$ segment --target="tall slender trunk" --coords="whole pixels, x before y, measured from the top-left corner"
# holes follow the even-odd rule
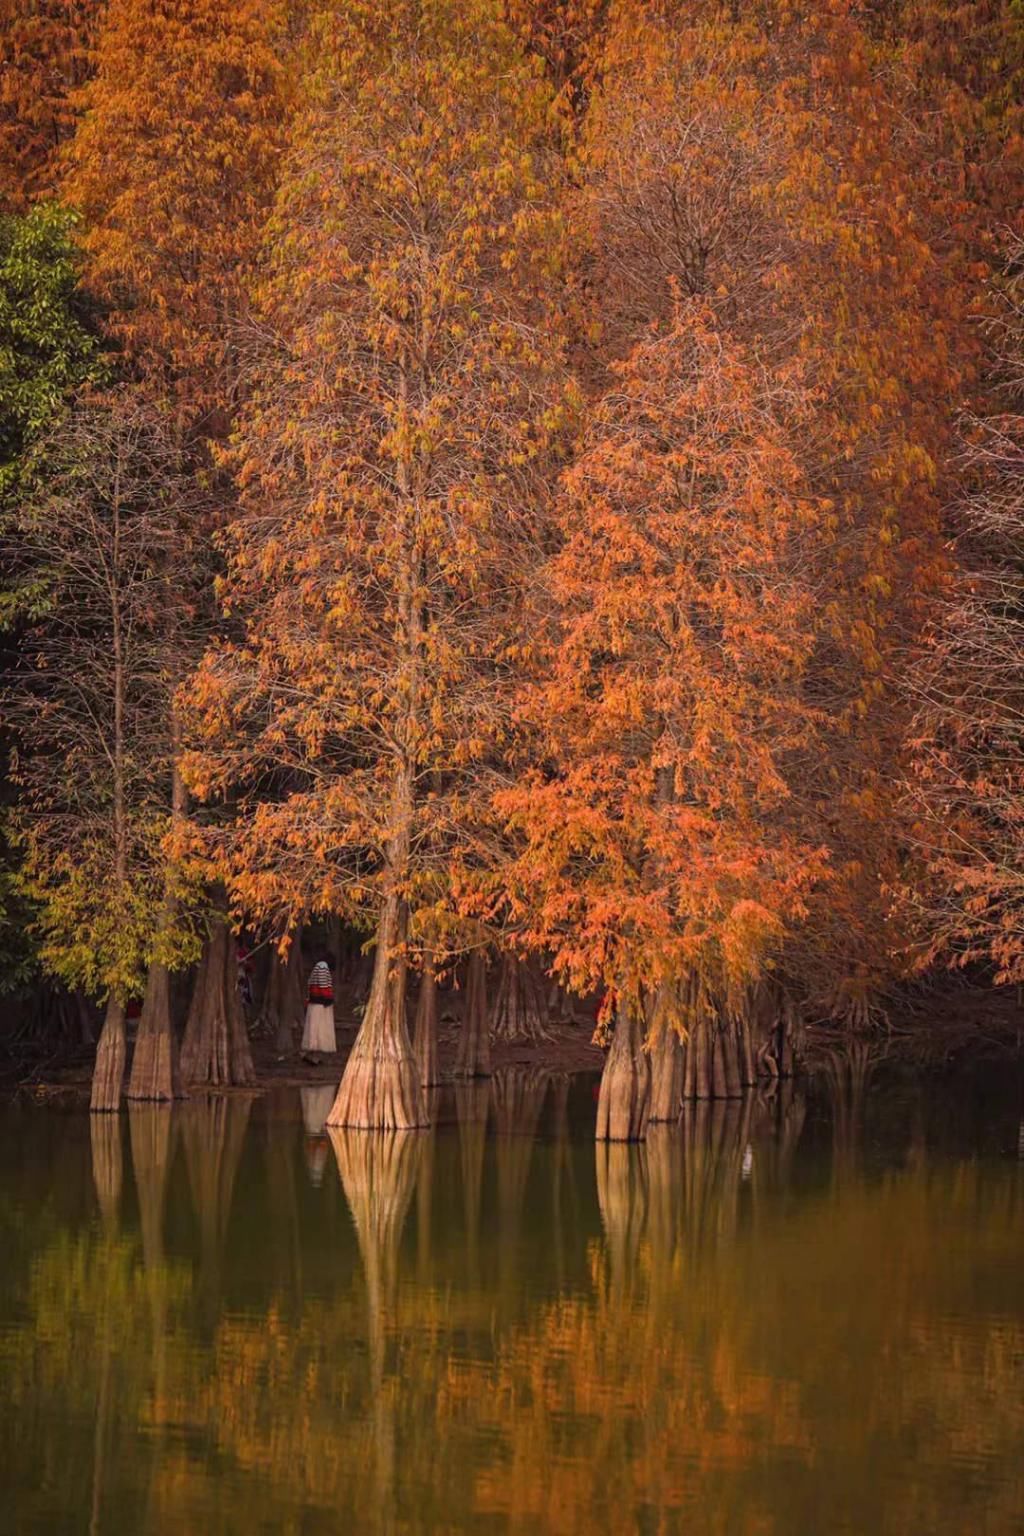
[[[712,1064],[713,1039],[715,1026],[713,1018],[705,1014],[699,1021],[697,1028],[696,1045],[696,1061],[695,1094],[697,1098],[709,1100],[713,1097]]]
[[[682,1045],[675,1021],[674,990],[667,982],[660,987],[652,1009],[651,1030],[649,1036],[649,1053],[651,1065],[651,1099],[649,1119],[654,1122],[677,1121],[682,1110],[684,1059]]]
[[[740,1049],[740,1029],[738,1021],[729,1014],[723,1023],[721,1038],[724,1061],[725,1091],[727,1098],[740,1098],[743,1092],[741,1076]]]
[[[491,1076],[491,1060],[486,1001],[486,954],[480,946],[470,952],[463,1021],[458,1046],[455,1076],[469,1078]]]
[[[329,1127],[404,1129],[430,1124],[406,1022],[408,906],[405,893],[409,874],[415,801],[415,764],[419,749],[423,628],[423,540],[420,492],[408,419],[408,358],[399,369],[398,438],[403,445],[396,463],[396,481],[404,523],[405,557],[399,578],[398,605],[401,645],[399,693],[403,706],[398,724],[384,873],[384,902],[378,924],[374,972],[368,1005],[327,1123]]]
[[[624,989],[620,992],[617,1021],[602,1076],[599,1097],[596,1134],[598,1141],[643,1141],[651,1108],[652,1062],[648,1047],[653,1035],[646,1029],[641,1001]],[[664,986],[656,998],[652,1025],[658,1054],[656,1077],[659,1091],[658,1112],[663,1118],[671,1115],[671,1100],[677,1093],[678,1062],[673,1053],[674,1042],[663,1038],[669,1032],[675,1035],[667,1018],[671,997]],[[674,767],[664,763],[655,769],[654,808],[661,815],[674,801]],[[645,878],[658,878],[660,861],[652,851],[646,858]]]
[[[300,927],[293,932],[286,959],[282,959],[275,944],[270,957],[270,967],[261,1008],[261,1022],[273,1031],[275,1052],[280,1056],[291,1054],[295,1046],[295,1034],[302,1021],[303,1005]]]
[[[438,1017],[437,984],[432,952],[428,951],[425,956],[416,1013],[414,1033],[414,1049],[421,1085],[425,1087],[435,1085],[441,1081],[438,1060]]]
[[[125,772],[125,664],[119,581],[120,565],[120,476],[115,472],[112,502],[114,544],[112,566],[111,608],[112,618],[113,704],[112,783],[114,847],[114,906],[118,911],[123,901],[127,882],[127,826]],[[97,1049],[91,1087],[90,1108],[92,1113],[115,1112],[119,1110],[124,1081],[126,1049],[124,996],[117,992],[109,998]]]
[[[179,1072],[178,1045],[172,1018],[169,975],[166,965],[159,956],[159,934],[156,957],[150,963],[145,997],[137,1035],[127,1096],[131,1100],[169,1100],[183,1096]],[[180,743],[180,729],[176,710],[171,706],[172,765],[171,786],[171,825],[181,825],[187,809],[187,793],[178,766]],[[160,920],[162,933],[168,933],[173,926],[176,915],[176,899],[169,880]]]

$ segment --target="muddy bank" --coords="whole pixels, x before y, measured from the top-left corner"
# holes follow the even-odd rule
[[[1024,1003],[1016,988],[989,990],[964,985],[948,984],[908,996],[892,1009],[885,1025],[861,1036],[827,1025],[810,1025],[803,1031],[802,1070],[811,1076],[826,1071],[837,1052],[912,1072],[945,1072],[976,1061],[1024,1059]],[[605,1053],[592,1043],[593,1020],[587,1016],[571,1023],[549,1023],[549,1041],[492,1041],[492,1067],[542,1068],[554,1072],[600,1072]],[[283,1055],[275,1051],[272,1039],[256,1034],[251,1041],[258,1089],[338,1082],[359,1026],[351,1013],[336,1021],[338,1049],[334,1055],[313,1056],[294,1051]],[[72,1058],[50,1054],[29,1058],[10,1057],[3,1065],[0,1091],[19,1090],[40,1095],[88,1095],[93,1063],[93,1052],[82,1049]],[[442,1080],[453,1078],[461,1024],[449,1019],[439,1027],[439,1057]]]
[[[336,1021],[338,1051],[331,1055],[313,1055],[296,1051],[283,1056],[275,1052],[271,1040],[256,1037],[251,1041],[258,1090],[339,1081],[357,1032],[358,1022],[352,1018]],[[589,1024],[550,1024],[551,1041],[536,1044],[531,1042],[513,1043],[495,1041],[492,1045],[492,1067],[542,1067],[550,1071],[571,1073],[601,1070],[605,1053],[591,1042],[592,1028]],[[61,1065],[54,1062],[42,1062],[30,1067],[20,1080],[21,1089],[45,1094],[65,1092],[88,1094],[92,1069],[92,1055],[83,1055]],[[439,1033],[439,1055],[442,1079],[453,1078],[460,1026],[442,1024]]]

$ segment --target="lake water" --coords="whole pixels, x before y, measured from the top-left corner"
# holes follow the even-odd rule
[[[15,1102],[0,1110],[0,1530],[19,1533],[339,1533],[743,1533],[750,1536],[967,1536],[1024,1532],[1024,1150],[1021,1080],[1011,1071],[946,1089],[876,1082],[843,1066],[814,1090],[700,1108],[676,1128],[656,1127],[645,1147],[594,1148],[592,1081],[521,1072],[441,1094],[434,1131],[397,1138],[321,1134],[331,1089],[211,1099],[102,1117]]]

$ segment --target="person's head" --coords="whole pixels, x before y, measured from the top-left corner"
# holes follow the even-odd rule
[[[327,953],[321,951],[318,957],[318,962],[326,965],[329,969],[333,971],[333,964],[332,957]]]

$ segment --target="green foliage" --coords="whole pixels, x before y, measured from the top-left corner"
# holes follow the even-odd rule
[[[71,989],[80,988],[89,995],[103,997],[113,990],[123,996],[142,995],[155,915],[162,897],[162,888],[155,871],[148,882],[143,876],[118,888],[109,879],[109,858],[103,846],[78,845],[57,856],[28,836],[23,864],[16,881],[16,892],[34,905],[36,913],[33,930],[39,941],[39,959],[44,969]]]
[[[14,851],[0,821],[0,997],[20,994],[37,975],[36,937],[33,928],[34,908],[23,887]]]
[[[97,340],[90,328],[87,304],[80,290],[73,214],[54,203],[37,206],[24,216],[0,215],[0,521],[9,516],[29,474],[45,474],[45,463],[32,460],[34,447],[75,388],[102,375],[105,366]],[[32,901],[23,888],[14,850],[6,839],[0,838],[0,992],[17,991],[29,982],[36,966],[31,933]],[[0,588],[0,627],[41,613],[49,602],[46,583],[15,583],[8,568]]]
[[[78,288],[78,260],[73,236],[74,216],[55,203],[38,206],[24,216],[0,216],[0,493],[9,492],[18,479],[22,456],[35,437],[53,418],[72,389],[101,372],[102,360],[96,339],[89,329],[86,303]]]

